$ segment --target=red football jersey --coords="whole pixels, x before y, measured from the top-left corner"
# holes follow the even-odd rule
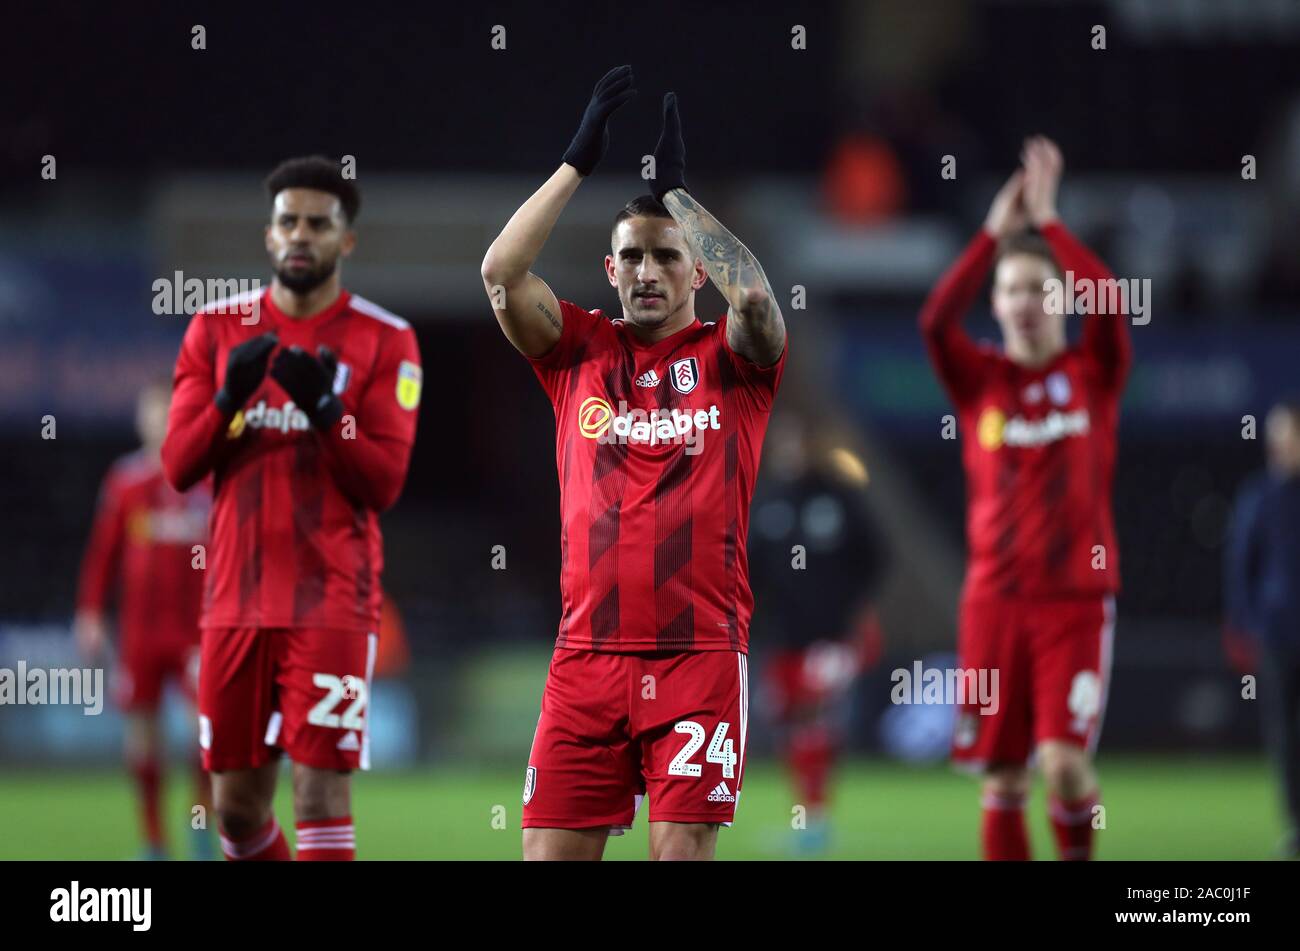
[[[554,406],[561,501],[562,612],[557,647],[624,652],[660,649],[746,651],[753,600],[748,581],[746,544],[749,509],[767,422],[786,358],[760,369],[727,346],[724,321],[694,324],[655,344],[642,343],[625,324],[562,300],[563,326],[560,341],[544,356],[531,362]]]
[[[139,450],[116,461],[102,483],[91,535],[82,563],[77,598],[77,609],[103,611],[112,592],[117,588],[118,628],[121,653],[130,656],[198,643],[200,610],[205,573],[193,546],[206,544],[211,500],[210,485],[201,483],[182,495],[165,481],[160,461]]]
[[[249,325],[239,313],[202,312],[191,319],[178,359],[163,462],[170,482],[182,489],[211,471],[215,472],[212,542],[208,562],[209,587],[202,627],[312,627],[374,632],[379,628],[383,555],[378,513],[395,503],[405,477],[414,440],[422,377],[415,333],[404,320],[344,290],[332,305],[311,317],[294,319],[277,310],[268,288],[261,296],[259,321]],[[334,387],[344,406],[343,418],[326,432],[317,432],[270,374],[241,410],[227,418],[212,401],[222,383],[230,349],[266,332],[276,332],[281,347],[298,346],[314,354],[321,343],[331,348],[340,360]],[[233,311],[237,298],[223,305]]]
[[[996,241],[982,229],[927,299],[920,322],[932,363],[957,409],[967,487],[967,535],[970,559],[965,588],[967,598],[985,595],[1047,597],[1099,594],[1119,590],[1118,555],[1111,506],[1111,491],[1116,452],[1119,400],[1132,358],[1126,315],[1085,315],[1081,339],[1041,369],[1021,368],[992,346],[974,344],[959,324],[986,280],[996,253]],[[1088,282],[1114,278],[1106,267],[1057,222],[1042,229],[1062,270]]]

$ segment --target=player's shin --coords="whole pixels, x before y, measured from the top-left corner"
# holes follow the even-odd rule
[[[1086,861],[1091,859],[1093,854],[1093,832],[1096,808],[1099,802],[1098,792],[1080,798],[1067,800],[1055,795],[1049,795],[1048,809],[1059,858],[1064,861]]]
[[[223,853],[229,861],[288,861],[292,858],[282,830],[273,814],[262,827],[250,835],[236,839],[230,838],[223,829],[221,841]]]
[[[1024,797],[1019,795],[1002,795],[986,793],[983,798],[981,835],[983,856],[987,861],[1027,861],[1030,857],[1029,843],[1024,814]]]

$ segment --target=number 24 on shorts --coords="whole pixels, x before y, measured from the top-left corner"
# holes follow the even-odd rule
[[[671,775],[698,777],[702,775],[702,765],[688,762],[705,741],[706,729],[694,720],[679,721],[674,728],[677,733],[687,734],[689,738],[686,744],[670,762],[667,773]],[[722,720],[714,732],[705,755],[706,762],[721,763],[724,779],[734,779],[737,760],[734,750],[734,740],[727,738],[730,723]]]

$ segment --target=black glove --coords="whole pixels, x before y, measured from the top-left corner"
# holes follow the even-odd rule
[[[629,64],[611,69],[597,84],[584,114],[578,131],[563,158],[564,162],[574,167],[584,177],[590,175],[609,147],[608,121],[613,112],[635,95],[634,80]]]
[[[271,376],[284,389],[317,429],[325,429],[337,422],[343,411],[342,403],[332,390],[337,367],[337,359],[329,349],[323,345],[318,348],[319,359],[296,346],[281,350],[271,364]]]
[[[686,189],[685,174],[685,148],[675,92],[665,94],[663,102],[663,125],[660,138],[654,151],[655,169],[656,173],[651,185],[654,197],[661,202],[668,191],[674,188]]]
[[[228,356],[223,388],[215,394],[214,402],[223,414],[232,414],[243,407],[260,385],[265,377],[270,354],[278,343],[278,338],[272,333],[267,333],[246,341],[233,348]]]

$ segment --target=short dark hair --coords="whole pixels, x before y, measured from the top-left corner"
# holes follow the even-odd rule
[[[672,215],[662,203],[651,195],[642,195],[631,200],[619,211],[614,220],[612,228],[612,233],[624,221],[636,217],[652,217],[672,219]]]
[[[1022,232],[1004,238],[999,242],[995,259],[995,265],[1008,256],[1025,255],[1041,258],[1047,262],[1059,276],[1063,272],[1049,244],[1041,235],[1030,232]]]
[[[316,155],[288,159],[276,167],[264,181],[272,205],[280,191],[289,188],[305,188],[324,192],[334,195],[339,199],[343,213],[349,225],[354,222],[359,212],[361,201],[360,192],[355,180],[345,179],[342,175],[340,163],[323,156]]]

